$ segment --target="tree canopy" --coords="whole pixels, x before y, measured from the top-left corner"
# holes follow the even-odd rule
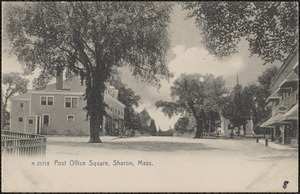
[[[212,74],[200,75],[202,74],[181,74],[179,78],[176,79],[171,87],[171,95],[175,102],[157,101],[155,105],[159,108],[161,107],[163,112],[170,117],[176,114],[184,114],[188,113],[192,114],[195,118],[197,123],[197,128],[196,137],[199,138],[202,133],[203,129],[203,125],[208,117],[209,113],[214,112],[220,111],[223,104],[223,100],[224,96],[227,92],[224,79],[220,77],[215,78]]]
[[[100,142],[99,135],[99,127],[102,123],[102,117],[105,113],[105,106],[103,98],[106,83],[115,69],[124,65],[129,66],[132,74],[144,81],[158,85],[161,78],[169,78],[171,75],[168,70],[165,59],[169,45],[169,41],[167,29],[170,21],[170,14],[172,7],[170,3],[156,2],[79,2],[29,2],[7,6],[6,11],[7,24],[5,29],[11,44],[13,53],[17,56],[19,61],[24,65],[26,73],[31,73],[37,68],[41,69],[40,80],[49,80],[64,69],[70,74],[78,75],[86,85],[85,98],[87,102],[86,110],[90,120],[90,142]]]
[[[247,122],[252,116],[254,126],[257,126],[268,119],[271,113],[271,110],[267,108],[266,100],[270,95],[270,87],[272,78],[277,74],[278,70],[276,66],[266,69],[258,78],[259,85],[253,84],[244,87],[240,85],[236,85],[231,93],[227,98],[225,105],[222,110],[222,115],[226,118],[230,119],[234,127],[238,127],[247,123]]]
[[[298,4],[294,1],[278,2],[260,1],[238,2],[232,2],[216,1],[214,2],[201,1],[197,2],[183,2],[183,9],[188,10],[188,18],[195,18],[195,24],[200,29],[200,33],[203,39],[202,42],[206,49],[212,54],[218,57],[228,56],[238,51],[237,47],[242,38],[245,38],[249,43],[249,48],[251,55],[258,55],[266,63],[271,63],[277,60],[282,61],[291,51],[298,41]]]
[[[1,129],[9,124],[9,113],[7,110],[7,106],[9,98],[13,97],[16,94],[22,94],[27,92],[28,84],[29,84],[29,80],[21,77],[20,73],[15,72],[11,72],[9,73],[4,73],[2,79],[2,84],[6,87],[6,91],[3,96],[3,93],[1,89]],[[4,97],[4,102],[3,100]]]
[[[20,73],[12,72],[8,73],[4,73],[2,79],[3,79],[2,84],[6,86],[6,91],[4,95],[4,108],[7,108],[7,105],[8,99],[18,93],[18,94],[22,94],[27,92],[28,84],[29,84],[29,80],[21,77]]]

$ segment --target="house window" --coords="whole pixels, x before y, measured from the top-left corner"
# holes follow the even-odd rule
[[[72,98],[72,108],[77,108],[77,98]]]
[[[41,97],[41,105],[46,105],[47,103],[47,98],[45,97]]]
[[[24,103],[19,103],[19,110],[22,111],[24,110]]]
[[[78,107],[78,98],[76,97],[72,98],[70,97],[66,97],[65,100],[65,107],[71,108],[69,107],[76,108]]]
[[[75,120],[75,116],[73,114],[69,114],[68,116],[67,114],[67,121],[74,121]]]
[[[48,105],[53,105],[53,97],[48,97]]]
[[[50,97],[46,96],[42,96],[41,99],[41,105],[53,105],[54,103],[54,97],[52,96]]]
[[[45,126],[49,126],[50,124],[50,115],[43,115],[43,125]]]
[[[21,117],[19,117],[18,120],[19,122],[23,122],[23,118]]]
[[[30,119],[28,120],[29,124],[33,124],[33,119]]]

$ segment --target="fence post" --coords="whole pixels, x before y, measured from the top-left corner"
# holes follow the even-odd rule
[[[268,139],[265,139],[265,145],[268,146]]]
[[[256,143],[259,143],[259,138],[256,138]]]

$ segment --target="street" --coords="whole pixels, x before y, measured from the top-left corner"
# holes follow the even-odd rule
[[[91,191],[103,192],[107,191],[124,192],[144,191],[195,192],[240,192],[244,191],[253,192],[270,192],[274,191],[283,192],[298,191],[298,149],[281,146],[279,150],[260,143],[256,143],[256,139],[228,139],[224,138],[214,139],[198,139],[174,137],[144,137],[122,138],[101,136],[102,144],[87,144],[88,137],[48,137],[47,154],[44,158],[22,158],[22,160],[2,159],[3,191],[27,191],[31,192],[54,191],[76,192]],[[288,181],[284,190],[284,181]]]

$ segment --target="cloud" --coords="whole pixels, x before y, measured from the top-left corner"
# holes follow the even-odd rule
[[[183,45],[178,45],[172,49],[176,56],[169,64],[170,71],[175,73],[175,78],[179,76],[182,73],[200,73],[202,74],[211,73],[216,76],[221,76],[219,75],[226,76],[235,75],[243,66],[243,58],[236,54],[221,60],[216,59],[213,55],[211,55],[205,50],[201,47],[195,47],[187,48]]]

